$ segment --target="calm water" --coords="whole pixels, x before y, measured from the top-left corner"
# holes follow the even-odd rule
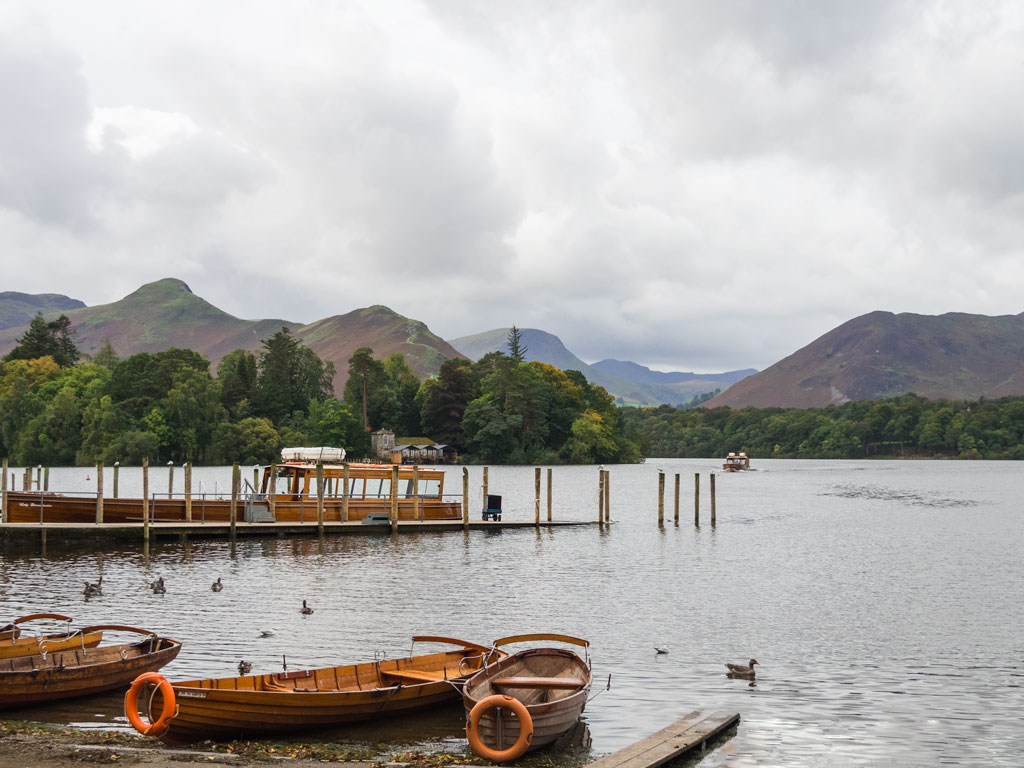
[[[185,642],[181,655],[165,672],[172,678],[234,674],[238,659],[253,660],[256,672],[278,671],[284,653],[291,668],[373,659],[376,649],[403,656],[414,633],[446,634],[482,642],[521,631],[559,631],[591,638],[595,680],[613,684],[586,708],[595,755],[616,750],[696,709],[727,709],[743,714],[732,754],[712,752],[704,765],[1021,765],[1024,752],[1024,465],[1017,463],[756,461],[757,472],[718,475],[718,527],[708,526],[708,474],[720,461],[651,460],[644,465],[612,468],[612,527],[445,534],[289,539],[159,543],[150,549],[62,550],[5,553],[0,568],[0,617],[54,609],[85,623],[116,621],[150,628]],[[456,706],[388,729],[340,731],[341,737],[456,747],[463,721]],[[554,469],[555,519],[596,519],[596,467]],[[491,468],[491,492],[504,494],[507,519],[533,519],[533,469]],[[33,710],[31,717],[90,725],[124,724],[118,696]],[[95,488],[87,468],[52,472],[51,489]],[[725,677],[724,661],[760,660],[757,685]],[[666,527],[657,527],[657,469],[669,472]],[[701,471],[703,526],[693,527],[693,473]],[[672,473],[682,473],[681,524],[672,525]],[[104,596],[85,602],[80,586],[103,569]],[[154,596],[145,584],[162,574],[168,594]],[[137,469],[121,471],[122,495],[138,480]],[[225,470],[196,470],[209,489]],[[154,490],[165,490],[166,470],[154,473]],[[304,598],[317,610],[306,619],[297,612]],[[218,594],[208,588],[219,575],[226,587]],[[481,470],[470,469],[476,500]],[[450,474],[451,491],[461,485],[458,468]],[[257,637],[266,626],[277,630],[273,638]],[[654,645],[668,645],[668,655],[655,655]]]

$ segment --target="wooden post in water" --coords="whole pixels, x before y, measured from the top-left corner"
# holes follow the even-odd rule
[[[539,528],[540,520],[541,496],[541,468],[536,466],[535,471],[535,526]]]
[[[275,461],[270,465],[269,477],[267,481],[267,499],[269,511],[272,519],[276,522],[276,503],[277,481],[277,466]]]
[[[681,477],[679,473],[674,474],[674,524],[679,525],[680,501],[680,485]]]
[[[231,496],[229,507],[229,515],[230,535],[233,539],[236,535],[237,509],[240,481],[240,469],[239,465],[236,461],[232,466]]]
[[[174,466],[174,461],[167,461],[168,471],[168,488],[167,495],[169,501],[172,498],[173,494]]]
[[[711,524],[712,528],[716,526],[716,502],[715,487],[716,475],[712,472],[710,475],[710,504]]]
[[[398,497],[399,487],[399,465],[393,465],[391,476],[390,503],[389,517],[391,530],[394,534],[398,529],[399,501]]]
[[[2,459],[2,479],[0,479],[0,522],[4,523],[8,523],[8,498],[7,494],[8,474],[8,458]]]
[[[96,523],[100,524],[104,522],[104,502],[103,475],[104,467],[102,462],[98,462],[96,466],[97,476],[96,518]]]
[[[116,461],[113,466],[113,477],[112,484],[113,498],[118,498],[118,485],[119,463],[120,462]]]
[[[37,465],[36,482],[36,490],[42,490],[42,479],[43,469],[42,465]]]
[[[148,542],[150,537],[149,526],[149,462],[148,457],[144,457],[142,464],[143,479],[142,500],[142,509],[144,525],[143,527],[144,541]]]
[[[184,466],[184,492],[185,518],[186,522],[192,522],[192,462],[187,462]]]
[[[599,469],[598,496],[598,521],[599,525],[603,525],[605,512],[604,505],[605,498],[604,491],[605,474],[603,469]]]
[[[658,523],[659,527],[664,526],[664,505],[665,483],[665,473],[659,470],[658,477]]]
[[[482,510],[486,511],[488,507],[489,479],[489,468],[484,465],[483,470],[482,497]]]
[[[317,517],[318,535],[323,537],[324,531],[324,472],[322,460],[318,460],[316,467],[317,495]]]
[[[50,470],[49,466],[44,468],[43,483],[43,490],[48,492],[49,488],[49,478]]]
[[[31,491],[31,468],[26,467],[23,476],[23,491]]]
[[[350,491],[350,465],[346,462],[343,466],[343,488],[342,511],[342,520],[347,522],[348,518]]]
[[[699,501],[700,479],[699,472],[695,474],[694,499],[694,516],[695,526],[699,526]]]
[[[549,467],[547,470],[547,520],[552,522],[552,480],[553,470]]]
[[[463,469],[463,499],[462,506],[464,531],[469,529],[469,470],[465,466]]]
[[[419,482],[418,465],[413,465],[413,490],[414,518],[419,521],[423,521],[423,510],[419,487]]]
[[[253,492],[256,493],[259,487],[259,465],[253,465]]]
[[[605,515],[605,520],[610,526],[610,470],[605,470],[604,493],[605,497],[604,501]]]

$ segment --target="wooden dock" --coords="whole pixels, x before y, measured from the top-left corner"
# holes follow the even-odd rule
[[[740,720],[740,714],[718,712],[714,713],[692,712],[669,726],[632,745],[589,764],[586,768],[654,768],[681,756],[735,726]]]

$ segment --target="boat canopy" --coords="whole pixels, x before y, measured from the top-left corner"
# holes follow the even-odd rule
[[[340,462],[344,461],[346,453],[344,448],[326,447],[291,447],[282,449],[281,454],[282,460],[286,462],[291,461],[297,461],[314,462],[318,461],[331,462]]]

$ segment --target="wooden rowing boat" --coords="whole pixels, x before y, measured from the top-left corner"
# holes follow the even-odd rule
[[[463,683],[489,660],[504,657],[503,651],[451,638],[418,635],[412,641],[454,644],[459,648],[437,653],[310,670],[175,682],[153,678],[141,685],[158,685],[156,695],[147,698],[150,724],[162,720],[153,716],[165,708],[162,682],[173,690],[175,713],[161,733],[162,726],[150,732],[167,743],[180,744],[208,738],[230,739],[249,734],[283,732],[325,727],[406,713],[457,699]]]
[[[121,625],[98,625],[81,629],[76,635],[82,638],[101,635],[104,630],[130,632],[145,635],[142,640],[128,644],[75,647],[0,660],[0,708],[9,708],[53,700],[87,695],[129,686],[133,679],[141,673],[159,669],[175,658],[181,647],[179,642],[154,635],[148,631]]]
[[[471,678],[462,689],[468,724],[475,721],[473,728],[466,726],[471,745],[480,755],[503,762],[514,759],[524,752],[553,743],[570,730],[578,721],[585,706],[592,678],[589,662],[570,650],[556,647],[530,648],[510,655],[483,669]],[[524,705],[533,728],[532,741],[524,740],[517,754],[513,754],[513,748],[520,740],[520,719],[504,713],[512,707],[498,700],[509,696]],[[515,636],[496,641],[495,647],[522,642],[555,641],[589,647],[589,641],[564,635],[538,634]]]
[[[70,630],[71,618],[60,614],[50,613],[40,613],[21,617],[0,629],[0,660],[79,648],[89,648],[97,646],[102,641],[102,631]],[[20,625],[39,620],[51,620],[68,622],[69,627],[64,632],[28,635]]]

